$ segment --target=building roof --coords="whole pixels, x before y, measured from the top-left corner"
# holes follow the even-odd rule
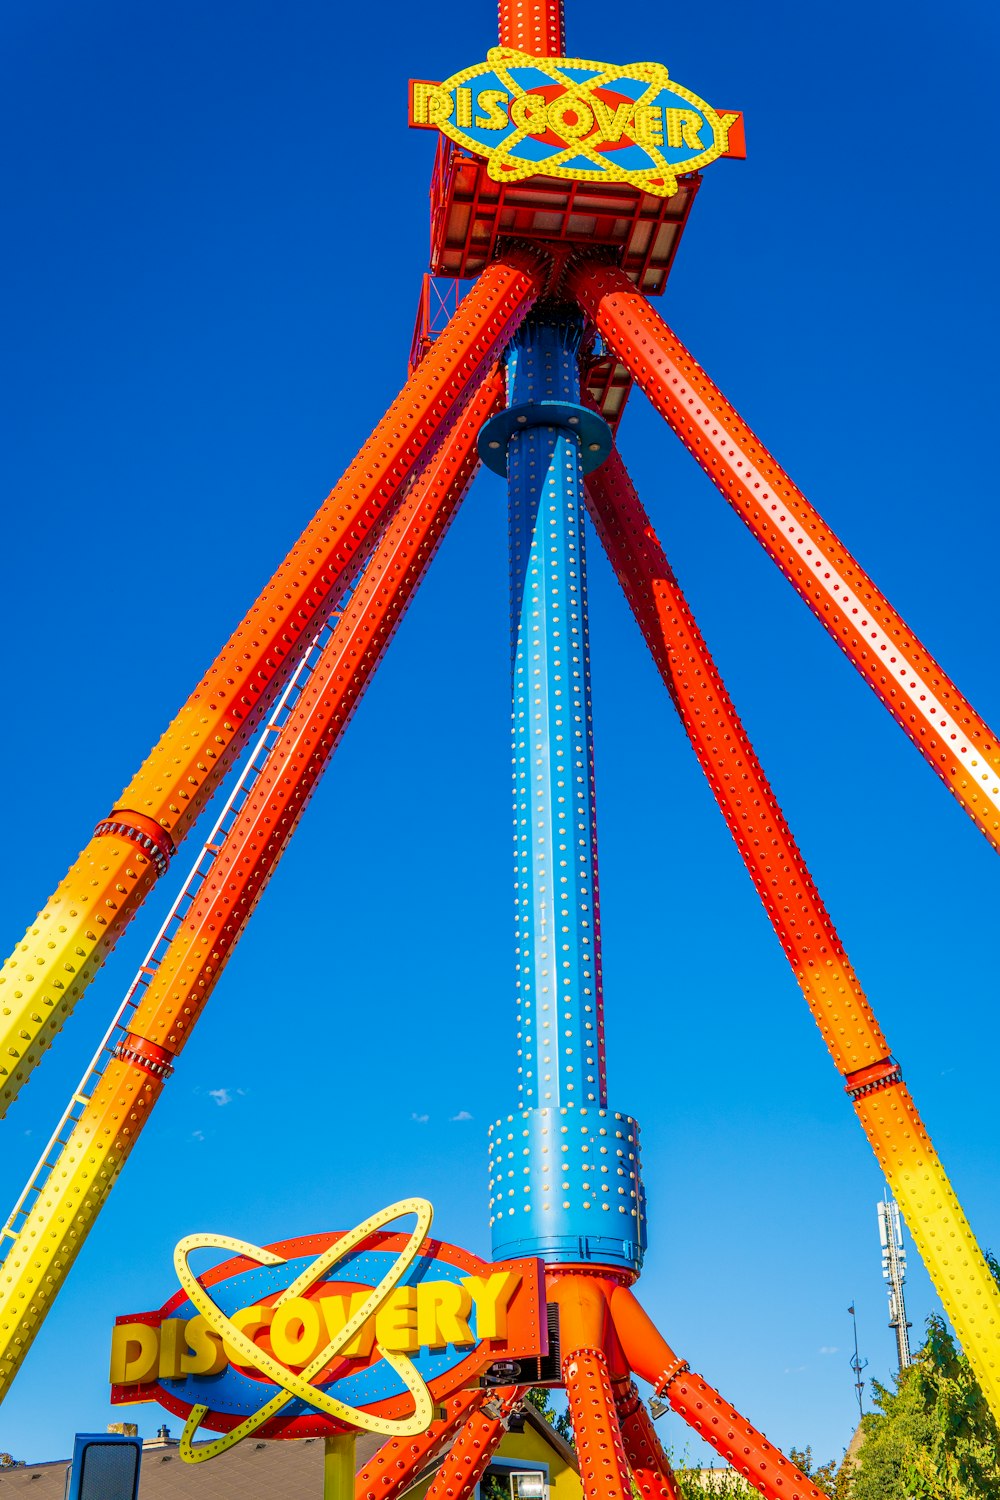
[[[289,1441],[247,1439],[203,1466],[185,1464],[179,1456],[177,1439],[161,1437],[144,1441],[140,1485],[140,1500],[253,1500],[305,1500],[322,1495],[325,1442],[320,1438]],[[64,1500],[68,1459],[0,1470],[0,1500]],[[577,1468],[575,1452],[528,1402],[523,1408],[526,1424],[535,1430],[569,1466]],[[376,1453],[383,1440],[378,1434],[360,1433],[356,1443],[356,1462],[359,1469]]]
[[[179,1456],[177,1439],[159,1439],[144,1443],[139,1494],[143,1500],[202,1500],[210,1494],[213,1500],[302,1500],[310,1495],[322,1496],[324,1443],[320,1438],[295,1441],[254,1441],[251,1437],[202,1467],[185,1464]],[[67,1460],[0,1471],[0,1500],[64,1500]],[[360,1435],[357,1446],[359,1464],[366,1461],[381,1443],[378,1435]]]

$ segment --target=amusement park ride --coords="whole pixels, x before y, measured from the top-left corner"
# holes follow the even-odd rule
[[[1000,1417],[1000,1294],[614,443],[632,383],[640,387],[994,847],[1000,833],[1000,749],[990,731],[647,300],[663,291],[706,164],[742,152],[742,118],[716,111],[652,63],[618,67],[566,57],[561,0],[501,0],[499,50],[449,81],[411,84],[411,124],[441,132],[432,187],[432,276],[425,281],[408,382],[11,956],[0,977],[0,1112],[5,1114],[101,965],[248,744],[260,740],[4,1231],[0,1272],[0,1396],[7,1391],[164,1087],[480,462],[507,479],[509,491],[517,933],[517,1096],[490,1132],[493,1259],[542,1261],[549,1316],[548,1366],[534,1373],[567,1390],[587,1497],[677,1496],[676,1482],[632,1378],[638,1375],[767,1497],[818,1496],[816,1488],[668,1346],[633,1293],[647,1241],[636,1121],[609,1101],[605,1068],[584,522],[588,512],[878,1160],[992,1408]],[[431,1491],[434,1500],[471,1495],[523,1390],[509,1382],[470,1385],[418,1432],[392,1436],[357,1481],[358,1500],[392,1500],[451,1442]],[[458,280],[475,279],[459,303]]]

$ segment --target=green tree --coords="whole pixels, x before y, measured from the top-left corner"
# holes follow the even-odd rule
[[[680,1491],[685,1500],[750,1500],[757,1492],[747,1479],[728,1466],[708,1470],[688,1467],[688,1453],[679,1458],[669,1451],[668,1456]],[[787,1456],[831,1500],[848,1500],[835,1489],[838,1466],[834,1460],[814,1467],[811,1448],[807,1446],[803,1451],[792,1447]]]
[[[834,1459],[819,1465],[814,1465],[811,1446],[807,1445],[802,1451],[792,1446],[786,1456],[807,1476],[815,1482],[816,1487],[831,1498],[835,1497],[838,1465]]]
[[[873,1382],[876,1410],[862,1419],[863,1442],[846,1493],[850,1500],[996,1500],[1000,1493],[1000,1432],[969,1365],[942,1318],[933,1314],[927,1321],[927,1339],[911,1367],[895,1378],[895,1391]],[[998,1275],[997,1263],[990,1257],[991,1269]]]
[[[568,1406],[559,1411],[552,1403],[552,1391],[547,1387],[533,1387],[527,1393],[525,1398],[569,1445],[575,1449],[575,1438]]]
[[[678,1488],[685,1500],[750,1500],[758,1493],[747,1482],[731,1468],[727,1466],[709,1471],[693,1469],[672,1463]]]

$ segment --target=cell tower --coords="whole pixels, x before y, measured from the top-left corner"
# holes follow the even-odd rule
[[[903,1288],[905,1282],[906,1258],[899,1207],[886,1191],[884,1199],[877,1206],[882,1255],[883,1277],[887,1281],[890,1315],[889,1326],[895,1331],[899,1373],[909,1367],[912,1362],[908,1332],[912,1324],[907,1321]]]

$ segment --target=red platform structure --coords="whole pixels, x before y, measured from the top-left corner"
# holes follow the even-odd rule
[[[9,1385],[142,1129],[478,464],[503,467],[507,441],[512,502],[536,451],[517,440],[529,431],[549,433],[545,496],[566,502],[560,601],[584,614],[577,679],[587,675],[584,569],[575,505],[584,502],[859,1117],[992,1407],[1000,1415],[1000,1296],[869,1004],[617,450],[606,453],[634,381],[668,423],[991,843],[1000,844],[1000,750],[996,738],[647,300],[663,289],[700,183],[698,172],[681,175],[675,186],[539,174],[505,181],[474,154],[442,138],[432,179],[430,276],[424,282],[407,384],[77,861],[7,966],[0,1099],[4,1112],[244,746],[265,726],[250,780],[231,801],[8,1223],[0,1303],[0,1393]],[[585,1235],[542,1236],[558,1374],[569,1398],[587,1500],[677,1496],[676,1482],[632,1379],[639,1376],[770,1500],[818,1500],[817,1488],[668,1346],[635,1297],[645,1233],[634,1121],[606,1108],[592,795],[583,736],[574,770],[582,853],[557,845],[560,811],[545,807],[550,856],[580,866],[590,903],[579,968],[594,983],[572,1015],[571,1063],[568,1103],[549,1100],[531,1071],[521,1083],[531,1101],[494,1128],[494,1239],[503,1238],[516,1134],[530,1114],[563,1134],[585,1117],[617,1141],[615,1174],[585,1176],[593,1194],[577,1206],[567,1180],[562,1211],[618,1208],[592,1242],[621,1247],[602,1261]],[[433,1500],[471,1496],[523,1388],[463,1392],[420,1439],[390,1441],[358,1479],[357,1500],[391,1500],[458,1434],[430,1490]],[[500,45],[532,58],[566,60],[560,0],[505,0],[500,13]],[[524,694],[548,692],[553,715],[563,694],[579,693],[577,722],[590,719],[586,685],[566,688],[556,630],[522,623],[550,654],[547,683],[522,664]],[[536,1025],[523,954],[548,938],[521,912],[523,1026]],[[555,718],[546,771],[560,763]],[[555,365],[568,384],[553,396]]]

